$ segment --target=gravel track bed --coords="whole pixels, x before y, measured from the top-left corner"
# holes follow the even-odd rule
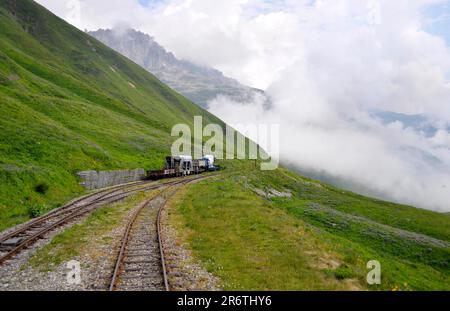
[[[162,274],[161,260],[160,256],[156,225],[157,214],[159,209],[165,202],[164,197],[158,196],[151,201],[139,214],[131,229],[130,236],[125,252],[123,263],[116,290],[121,291],[160,291],[164,290],[164,286]]]
[[[37,250],[41,248],[47,244],[57,235],[73,225],[82,221],[80,218],[79,220],[58,228],[48,234],[28,248],[16,255],[13,259],[9,260],[0,266],[0,290],[19,291],[37,291],[46,290],[50,291],[57,290],[81,290],[84,288],[79,285],[75,286],[67,284],[67,274],[69,270],[67,268],[66,263],[56,267],[53,271],[47,272],[38,271],[29,266],[28,263],[29,259],[35,254]],[[76,260],[79,258],[73,258]]]
[[[133,211],[129,210],[121,225],[101,236],[93,236],[90,241],[90,250],[84,255],[72,258],[80,263],[81,273],[81,284],[69,284],[67,280],[67,276],[70,271],[67,267],[67,261],[57,266],[50,267],[51,271],[40,271],[27,263],[37,251],[52,241],[54,237],[76,224],[80,223],[85,219],[86,215],[49,233],[28,248],[24,250],[2,265],[0,265],[0,290],[53,291],[60,291],[107,290],[109,285],[110,280],[121,239],[123,235],[124,228]],[[102,241],[106,240],[111,241],[106,244]]]

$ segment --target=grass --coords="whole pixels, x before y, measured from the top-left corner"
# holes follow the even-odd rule
[[[180,230],[187,233],[189,244],[194,254],[208,270],[220,278],[228,290],[311,290],[361,289],[376,290],[450,290],[450,253],[448,231],[450,220],[440,214],[366,198],[349,192],[343,192],[321,183],[298,176],[283,169],[271,172],[262,172],[254,168],[252,164],[244,161],[223,162],[232,173],[229,178],[205,181],[188,187],[183,197],[179,197],[172,208],[172,220],[184,224]],[[382,284],[370,286],[366,283],[367,270],[366,265],[369,260],[378,260],[382,267]],[[292,198],[265,198],[256,194],[254,189],[289,191],[293,194]],[[407,222],[390,219],[394,214],[401,218],[426,216],[427,222],[411,220]]]
[[[144,168],[148,169],[159,168],[174,139],[170,134],[172,126],[179,123],[192,124],[194,115],[202,115],[206,121],[222,124],[218,119],[198,107],[170,89],[142,68],[55,16],[32,0],[6,0],[0,2],[0,115],[0,231],[28,220],[60,205],[83,192],[76,175],[78,171],[94,169],[98,170]]]
[[[272,208],[262,200],[254,197],[249,193],[241,190],[235,184],[233,180],[227,181],[204,182],[191,186],[187,192],[185,197],[170,217],[180,215],[184,218],[185,229],[189,232],[190,240],[194,254],[198,255],[205,267],[223,280],[224,288],[230,290],[250,289],[255,290],[283,290],[344,289],[345,285],[339,283],[335,278],[310,268],[308,257],[298,256],[306,250],[312,250],[323,244],[320,240],[313,237],[311,231],[303,228],[302,222],[291,217],[282,211]],[[196,194],[200,191],[206,194],[201,198]],[[325,253],[323,247],[321,251]]]

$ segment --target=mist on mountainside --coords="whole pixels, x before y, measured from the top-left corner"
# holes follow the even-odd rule
[[[89,32],[89,34],[113,49],[126,56],[156,76],[162,81],[195,103],[205,108],[207,103],[215,98],[219,95],[227,96],[232,99],[239,102],[245,102],[251,100],[255,93],[261,93],[262,91],[245,86],[233,79],[224,76],[222,72],[208,67],[198,65],[188,61],[178,59],[171,53],[167,51],[150,36],[142,32],[134,30],[124,25],[118,25],[111,29],[102,29],[95,31]]]

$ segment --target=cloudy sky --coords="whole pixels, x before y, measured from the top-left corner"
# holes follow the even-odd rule
[[[216,68],[245,84],[265,90],[272,100],[272,106],[268,109],[259,98],[247,103],[237,103],[221,96],[210,103],[210,110],[229,123],[250,122],[281,124],[280,148],[283,161],[301,169],[327,176],[359,191],[387,199],[441,211],[450,211],[450,1],[446,0],[172,0],[39,0],[38,2],[81,29],[93,30],[127,25],[150,34],[161,44],[180,58]]]

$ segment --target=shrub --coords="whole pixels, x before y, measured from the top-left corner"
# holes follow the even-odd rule
[[[349,279],[353,277],[354,275],[353,271],[347,266],[340,266],[334,271],[334,275],[336,279],[340,280]]]
[[[38,184],[37,184],[34,189],[37,192],[44,195],[45,194],[46,194],[49,189],[49,185],[47,183],[43,182]]]
[[[28,214],[30,218],[35,218],[41,216],[46,210],[46,206],[44,205],[39,204],[36,204],[28,206]]]

